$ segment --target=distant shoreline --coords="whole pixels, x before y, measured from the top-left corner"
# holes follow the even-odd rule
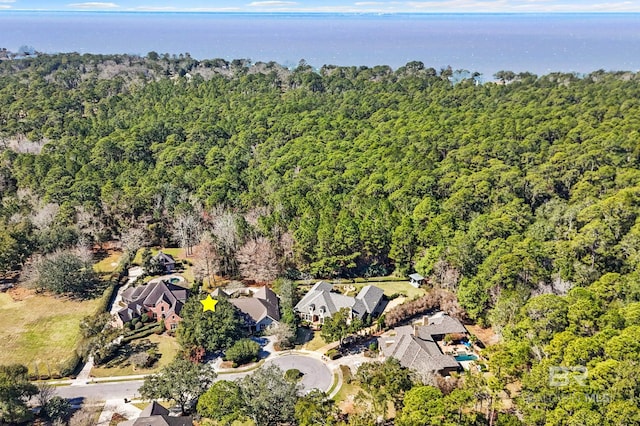
[[[403,13],[383,14],[274,12],[270,13],[241,12],[120,11],[27,11],[1,9],[0,46],[16,52],[21,46],[32,46],[34,50],[44,53],[71,52],[98,54],[131,54],[143,56],[151,51],[173,54],[189,53],[194,59],[219,58],[229,60],[245,58],[255,62],[274,62],[293,68],[302,59],[315,68],[325,65],[350,66],[368,66],[387,65],[395,69],[415,60],[438,70],[447,67],[481,73],[485,81],[498,71],[530,72],[540,75],[557,72],[586,74],[596,70],[637,72],[640,68],[640,13]]]

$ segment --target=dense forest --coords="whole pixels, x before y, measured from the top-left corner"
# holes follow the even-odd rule
[[[515,381],[522,386],[517,408],[526,424],[579,425],[639,424],[640,328],[640,76],[634,73],[597,71],[583,76],[560,73],[538,76],[526,73],[499,72],[496,81],[480,84],[474,76],[453,81],[451,69],[436,70],[414,61],[399,69],[325,66],[315,71],[303,61],[292,71],[270,62],[203,60],[150,53],[146,57],[63,54],[0,61],[0,272],[18,271],[34,253],[51,253],[85,241],[122,240],[131,229],[142,229],[149,244],[178,243],[174,229],[190,215],[202,218],[229,213],[237,223],[239,243],[227,247],[231,252],[249,241],[268,245],[280,260],[279,272],[291,277],[352,277],[421,272],[433,286],[455,291],[470,320],[494,327],[505,339],[488,353],[498,390]],[[587,366],[590,376],[571,398],[562,398],[548,380],[549,366]],[[221,261],[218,268],[226,275],[239,274],[237,263]]]

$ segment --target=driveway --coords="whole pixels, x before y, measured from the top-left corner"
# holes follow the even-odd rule
[[[282,355],[271,359],[266,362],[264,366],[275,365],[284,371],[291,369],[297,369],[303,373],[303,377],[301,381],[303,392],[307,393],[316,388],[326,392],[329,390],[333,382],[333,374],[326,364],[319,360],[311,356],[291,354],[292,355]]]

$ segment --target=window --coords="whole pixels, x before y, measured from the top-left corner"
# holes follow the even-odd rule
[[[177,328],[177,324],[176,323],[172,323],[170,326],[171,331],[172,330],[175,330]]]

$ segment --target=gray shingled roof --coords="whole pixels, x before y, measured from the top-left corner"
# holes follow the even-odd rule
[[[466,332],[463,325],[456,320],[446,315],[437,315],[433,317],[436,323],[425,326],[405,326],[394,328],[396,336],[383,336],[379,338],[379,346],[386,357],[394,357],[405,367],[421,372],[436,372],[446,369],[459,368],[459,363],[452,356],[443,354],[432,336],[436,335],[461,332],[452,330],[460,330],[456,323]]]
[[[419,328],[421,335],[425,336],[428,335],[438,335],[462,333],[467,333],[466,329],[462,323],[456,319],[441,312],[428,318],[428,325]]]
[[[165,281],[155,281],[142,286],[126,289],[123,293],[123,301],[128,305],[116,313],[123,322],[127,322],[138,316],[140,316],[146,311],[145,307],[151,307],[156,305],[163,300],[167,302],[170,306],[167,316],[172,313],[179,314],[188,296],[188,291],[187,289]]]
[[[161,251],[160,251],[152,258],[159,261],[164,264],[175,264],[175,260],[172,256]]]
[[[253,322],[257,323],[262,320],[267,316],[276,321],[280,321],[279,304],[278,298],[275,293],[265,286],[264,286],[253,293],[253,297],[242,297],[229,299],[229,301],[241,311],[249,316]]]
[[[356,300],[361,300],[366,308],[366,312],[369,313],[373,312],[382,299],[384,294],[383,290],[377,287],[370,285],[366,285],[368,286],[363,287],[356,297]]]
[[[155,401],[153,401],[143,409],[139,416],[140,417],[146,417],[158,415],[168,415],[170,411]]]
[[[118,423],[118,426],[193,426],[193,418],[189,416],[171,417],[168,410],[153,400],[142,412],[141,412],[137,419],[130,420]]]
[[[221,297],[228,298],[230,295],[223,289],[219,287],[218,287],[211,293],[212,297]]]
[[[424,279],[424,278],[421,274],[417,273],[412,273],[414,274],[410,274],[409,277],[410,278],[416,281],[419,281]]]
[[[313,286],[309,291],[298,303],[295,307],[295,311],[306,313],[312,308],[312,312],[319,313],[323,306],[329,315],[333,315],[343,308],[351,308],[355,315],[361,318],[365,314],[370,314],[382,297],[383,291],[377,287],[371,286],[365,286],[355,298],[337,293],[332,291],[333,285],[324,281],[320,281]]]

